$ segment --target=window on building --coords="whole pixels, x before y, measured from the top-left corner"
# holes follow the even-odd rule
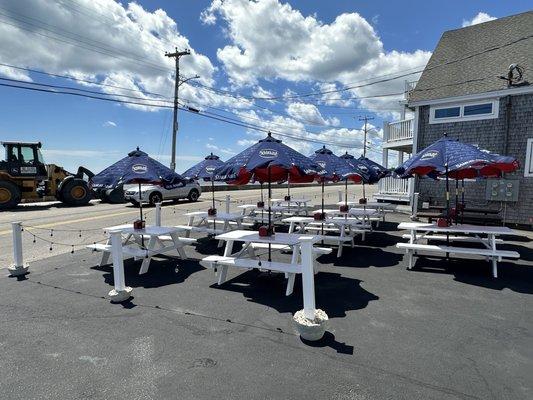
[[[435,118],[444,118],[459,117],[460,115],[460,107],[452,107],[448,108],[445,108],[435,109]]]
[[[474,115],[487,114],[491,114],[492,112],[492,103],[482,103],[484,104],[469,105],[465,105],[463,115],[465,116]]]
[[[494,118],[498,118],[499,99],[480,102],[472,102],[460,104],[454,104],[450,106],[439,105],[431,106],[430,109],[430,124],[477,120]]]

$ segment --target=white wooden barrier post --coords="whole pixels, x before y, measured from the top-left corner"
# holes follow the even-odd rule
[[[11,276],[18,276],[26,274],[28,272],[29,266],[23,262],[22,237],[22,229],[21,222],[12,222],[13,253],[14,264],[7,268]]]
[[[125,282],[122,247],[122,237],[121,230],[113,230],[109,232],[111,241],[112,251],[113,267],[114,289],[109,292],[109,295],[112,301],[117,303],[122,302],[130,298],[132,293],[132,288],[125,286]]]
[[[315,300],[314,272],[313,257],[313,237],[302,237],[300,245],[301,251],[302,284],[303,292],[303,302],[304,306],[303,310],[296,312],[293,318],[299,334],[304,340],[315,341],[320,340],[324,335],[328,320],[327,314],[322,310],[316,309]]]
[[[314,320],[315,318],[315,295],[314,278],[313,255],[313,243],[311,238],[302,238],[301,249],[302,271],[302,278],[304,314],[307,319]]]
[[[341,202],[343,201],[343,192],[342,190],[338,190],[338,201]]]
[[[156,203],[155,206],[155,225],[157,226],[161,226],[161,203]]]
[[[225,205],[226,207],[226,213],[229,213],[230,211],[230,195],[226,195]]]

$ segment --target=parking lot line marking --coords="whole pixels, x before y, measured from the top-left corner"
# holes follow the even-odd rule
[[[130,210],[132,211],[127,211],[109,214],[95,216],[76,219],[57,222],[33,226],[36,228],[51,228],[57,226],[89,221],[94,220],[117,216],[121,215],[132,214],[137,214],[140,212],[137,210]],[[12,232],[10,228],[9,230],[0,231],[0,236],[3,235],[9,234]]]

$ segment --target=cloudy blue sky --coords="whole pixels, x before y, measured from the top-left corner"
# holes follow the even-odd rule
[[[530,8],[530,1],[397,1],[299,0],[218,0],[172,1],[140,0],[136,2],[105,0],[0,0],[0,84],[55,90],[35,83],[76,88],[94,92],[95,96],[143,104],[128,104],[0,86],[0,140],[41,140],[46,160],[74,170],[77,165],[85,165],[97,172],[138,146],[165,163],[169,163],[172,110],[168,108],[173,92],[173,61],[164,56],[164,51],[189,48],[193,54],[182,59],[180,75],[184,78],[199,75],[180,87],[181,104],[200,110],[202,115],[181,112],[178,139],[178,173],[213,151],[225,160],[265,134],[260,129],[270,129],[287,143],[306,154],[326,143],[338,153],[347,150],[359,156],[362,147],[361,116],[372,115],[369,156],[380,161],[380,136],[383,121],[397,118],[405,82],[416,80],[443,31],[525,11]],[[19,69],[26,68],[51,74],[71,76],[86,82],[75,81]],[[246,127],[228,124],[205,116],[229,119]],[[411,74],[379,84],[375,81]]]

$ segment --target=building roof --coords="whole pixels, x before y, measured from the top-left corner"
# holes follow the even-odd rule
[[[415,88],[409,95],[409,103],[440,99],[503,90],[508,88],[507,82],[498,76],[507,75],[510,64],[516,63],[523,69],[524,79],[533,84],[533,10],[523,13],[459,29],[444,32],[437,46],[419,80]]]

